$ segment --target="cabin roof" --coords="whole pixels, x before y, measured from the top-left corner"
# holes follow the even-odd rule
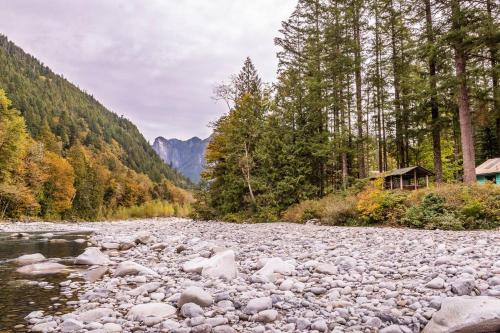
[[[413,166],[409,167],[397,169],[396,169],[389,171],[370,177],[371,179],[380,178],[384,178],[394,176],[398,176],[405,175],[409,173],[413,173],[414,170],[418,171],[417,172],[417,176],[421,177],[424,176],[430,176],[434,175],[434,173],[420,166]]]
[[[489,159],[477,167],[476,168],[476,175],[484,175],[495,174],[500,173],[500,158],[492,158],[494,159]]]

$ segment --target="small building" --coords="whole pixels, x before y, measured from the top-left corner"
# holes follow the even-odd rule
[[[481,184],[488,182],[492,182],[496,184],[500,185],[500,158],[494,158],[486,161],[480,165],[476,168],[476,172],[477,182]]]
[[[393,170],[370,177],[370,179],[384,178],[384,189],[402,189],[415,190],[420,188],[429,187],[429,177],[434,175],[434,173],[420,166],[413,166],[409,167],[398,169]]]

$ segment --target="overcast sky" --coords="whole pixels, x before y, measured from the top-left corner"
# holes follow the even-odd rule
[[[296,0],[62,0],[3,0],[1,7],[0,32],[54,70],[93,95],[109,109],[133,121],[149,141],[158,136],[185,139],[195,136],[207,137],[211,131],[206,125],[227,110],[222,102],[215,103],[211,98],[213,87],[240,69],[246,56],[250,56],[265,81],[274,81],[277,66],[273,38],[277,36],[281,21],[290,16]]]

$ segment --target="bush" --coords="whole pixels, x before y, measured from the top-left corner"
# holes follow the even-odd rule
[[[153,201],[147,202],[143,204],[130,207],[121,207],[107,218],[111,219],[119,219],[142,218],[167,217],[177,216],[178,217],[187,217],[191,214],[191,209],[190,205],[186,204],[170,203],[171,202],[162,201],[156,200],[158,201]]]
[[[448,184],[415,191],[384,190],[381,181],[376,181],[366,185],[363,191],[356,187],[351,194],[344,192],[330,195],[318,200],[310,200],[299,203],[289,208],[283,215],[283,219],[288,221],[302,223],[310,219],[319,219],[323,224],[340,225],[356,225],[379,224],[394,226],[403,226],[416,228],[452,230],[477,229],[488,229],[500,227],[500,186],[490,184],[467,186],[460,184]]]

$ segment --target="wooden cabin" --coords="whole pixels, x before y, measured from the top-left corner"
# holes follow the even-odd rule
[[[415,190],[420,188],[429,187],[429,177],[434,175],[434,173],[420,166],[413,166],[405,168],[397,169],[393,170],[370,177],[372,179],[384,178],[384,189],[400,189]]]
[[[486,161],[480,165],[476,169],[476,174],[477,182],[481,184],[488,182],[492,182],[495,184],[500,185],[500,158],[494,158]]]

